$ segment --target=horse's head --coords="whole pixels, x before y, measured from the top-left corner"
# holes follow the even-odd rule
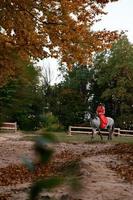
[[[84,121],[88,121],[90,118],[90,113],[86,111],[84,114]]]
[[[97,114],[92,112],[90,112],[90,119],[93,119],[97,118]]]
[[[84,119],[85,121],[89,121],[97,117],[96,113],[89,112],[85,112]]]

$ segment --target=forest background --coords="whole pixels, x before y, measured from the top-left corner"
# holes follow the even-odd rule
[[[72,125],[84,123],[84,112],[94,112],[99,101],[105,102],[106,108],[106,115],[113,117],[117,127],[124,128],[133,129],[133,98],[132,94],[133,88],[133,45],[128,39],[125,33],[116,31],[95,31],[91,28],[99,20],[98,17],[105,14],[103,9],[105,5],[112,1],[104,0],[97,0],[93,1],[89,0],[71,1],[66,0],[58,1],[45,1],[41,0],[36,1],[30,0],[28,2],[24,0],[20,2],[17,0],[7,1],[1,0],[0,9],[0,16],[1,20],[0,25],[0,114],[0,122],[6,121],[17,122],[18,126],[21,130],[35,130],[44,127],[48,130],[62,130],[67,129],[69,125]],[[50,68],[46,72],[42,74],[41,68],[36,66],[39,59],[50,57],[58,58],[60,67],[59,68],[62,78],[61,82],[51,85],[50,74]]]

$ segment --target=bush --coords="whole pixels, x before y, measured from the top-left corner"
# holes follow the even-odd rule
[[[131,114],[127,114],[129,115],[123,114],[125,115],[122,115],[116,119],[116,122],[117,126],[123,129],[130,129],[128,130],[133,129],[133,115]]]
[[[51,114],[53,113],[47,113],[46,116],[45,116],[42,124],[46,131],[63,131],[64,129],[64,128],[59,122],[58,118],[53,115]]]

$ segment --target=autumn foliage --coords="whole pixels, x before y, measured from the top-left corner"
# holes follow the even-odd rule
[[[104,47],[110,47],[111,42],[119,37],[116,32],[100,31],[102,32],[95,32],[92,30],[92,26],[97,20],[97,16],[101,14],[105,14],[103,11],[104,6],[108,3],[117,0],[47,0],[20,0],[0,0],[0,84],[4,83],[8,78],[17,74],[18,66],[20,65],[16,62],[16,58],[20,57],[20,60],[28,60],[41,58],[45,58],[49,56],[59,57],[62,61],[67,63],[69,68],[73,63],[87,64],[90,62],[93,52],[97,51],[101,51]]]

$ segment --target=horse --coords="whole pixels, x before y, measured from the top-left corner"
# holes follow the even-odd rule
[[[93,114],[93,115],[89,113],[85,113],[85,118],[88,122],[89,119],[90,123],[90,124],[92,128],[92,135],[91,139],[93,139],[95,134],[97,133],[97,129],[98,131],[98,132],[101,138],[102,141],[103,139],[100,126],[101,121],[100,123],[100,118],[95,114]],[[109,133],[108,136],[108,140],[112,140],[112,136],[114,131],[114,119],[110,117],[107,117],[108,122],[105,128],[103,129],[107,129]]]

